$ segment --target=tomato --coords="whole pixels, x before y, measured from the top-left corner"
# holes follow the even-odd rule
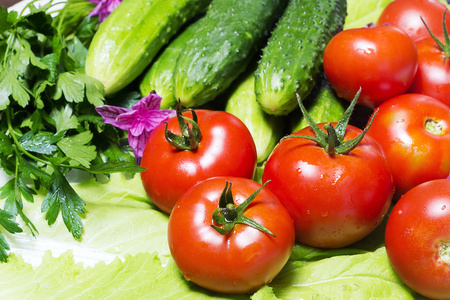
[[[180,150],[171,145],[165,138],[166,123],[158,125],[148,139],[142,157],[141,166],[148,169],[141,173],[141,178],[146,192],[153,203],[166,213],[170,213],[177,200],[182,196],[185,191],[198,182],[213,176],[231,176],[252,178],[256,168],[256,147],[250,132],[243,122],[233,115],[223,111],[201,110],[196,110],[198,118],[198,125],[201,131],[201,139],[196,150]],[[167,121],[167,129],[176,134],[180,134],[180,127],[176,116]],[[191,118],[189,111],[182,114]]]
[[[450,172],[450,108],[441,102],[429,96],[417,94],[405,94],[390,99],[379,106],[377,114],[367,133],[377,140],[383,149],[390,165],[396,187],[397,197],[420,183],[435,179],[446,178]]]
[[[357,28],[345,30],[338,33],[331,39],[325,48],[323,58],[323,65],[325,73],[330,83],[339,96],[350,101],[357,92],[361,87],[362,91],[358,103],[374,108],[384,101],[396,95],[402,94],[407,91],[413,80],[417,67],[417,49],[410,37],[401,30],[393,26],[386,25],[372,28]]]
[[[408,191],[395,205],[388,219],[385,234],[385,245],[388,257],[392,266],[402,281],[412,289],[426,297],[434,299],[450,299],[450,179],[438,179],[421,184]]]
[[[394,187],[388,163],[381,148],[374,139],[366,135],[358,146],[347,154],[339,154],[331,155],[313,141],[303,138],[295,137],[283,139],[275,148],[266,163],[262,177],[263,182],[270,180],[267,186],[287,209],[293,218],[296,232],[296,241],[313,247],[330,248],[335,248],[347,246],[365,237],[381,223],[391,203]],[[348,124],[344,137],[344,141],[355,138],[362,130]],[[313,136],[313,132],[309,126],[293,134]],[[322,128],[326,125],[322,123],[318,126]]]
[[[423,38],[430,37],[430,34],[419,17],[423,18],[427,25],[434,34],[443,34],[443,28],[442,21],[446,8],[445,4],[435,0],[395,0],[386,6],[377,21],[378,26],[379,25],[388,23],[401,29],[407,33],[415,42]],[[450,28],[450,18],[446,17],[446,24],[447,28]],[[450,16],[448,12],[446,16]]]
[[[275,235],[270,235],[246,224],[236,224],[228,234],[221,234],[211,226],[218,226],[211,216],[219,204],[219,199],[227,181],[231,184],[231,192],[236,205],[240,205],[262,185],[250,179],[226,177],[214,177],[198,183],[184,194],[176,204],[169,219],[168,228],[168,236],[169,248],[177,266],[186,279],[210,290],[223,293],[232,294],[253,292],[262,286],[269,283],[276,276],[286,263],[292,252],[295,240],[293,222],[289,214],[273,193],[265,187],[259,192],[247,208],[243,211],[243,215],[257,222]]]
[[[450,106],[450,59],[445,59],[446,53],[439,46],[432,37],[428,37],[416,42],[418,54],[418,68],[413,82],[409,90],[410,93],[418,93],[427,95],[435,98]],[[445,39],[441,36],[440,40],[443,44]]]

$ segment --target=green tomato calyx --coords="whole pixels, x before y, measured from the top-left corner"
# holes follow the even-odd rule
[[[188,150],[192,151],[198,148],[201,138],[201,133],[200,129],[198,125],[198,120],[197,115],[193,109],[183,108],[180,101],[179,101],[176,108],[176,114],[178,122],[180,127],[181,135],[176,135],[166,128],[168,124],[166,122],[165,134],[165,138],[171,145],[180,150]],[[191,111],[192,115],[192,119],[182,115],[186,111]],[[188,125],[191,124],[192,128]]]
[[[445,60],[450,57],[450,39],[446,26],[445,21],[445,17],[448,9],[446,9],[443,16],[443,35],[446,43],[442,43],[432,32],[422,17],[420,17],[423,23],[433,39],[439,47],[444,54],[445,55],[443,63],[445,64]]]
[[[330,123],[326,123],[323,127],[326,131],[322,130],[311,117],[303,105],[299,95],[296,94],[298,103],[300,107],[301,111],[310,127],[314,131],[314,136],[292,134],[282,138],[305,138],[314,141],[330,155],[341,154],[347,154],[357,147],[363,139],[366,133],[370,127],[377,112],[377,110],[374,111],[368,125],[364,129],[358,136],[352,139],[344,141],[345,132],[352,113],[361,92],[361,87],[337,124],[334,126]]]
[[[234,201],[231,188],[232,184],[226,180],[226,184],[223,190],[219,200],[219,207],[215,209],[212,215],[213,221],[222,226],[217,226],[212,223],[211,227],[221,234],[225,235],[231,232],[234,227],[237,223],[245,224],[255,228],[272,236],[275,237],[273,233],[257,222],[250,218],[246,217],[243,213],[250,203],[254,200],[257,195],[264,187],[269,181],[265,183],[257,190],[253,193],[242,203],[236,207]]]

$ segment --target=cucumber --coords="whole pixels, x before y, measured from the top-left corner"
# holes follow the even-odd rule
[[[182,25],[206,9],[212,0],[123,0],[120,4],[99,27],[93,38],[88,51],[85,69],[87,74],[101,81],[105,88],[106,95],[110,95],[122,89],[136,79],[151,62],[160,49],[175,35]]]
[[[200,19],[195,22],[196,23],[191,24],[176,37],[163,51],[160,55],[155,58],[148,71],[144,75],[140,83],[139,88],[142,95],[148,95],[153,89],[162,99],[160,108],[175,108],[177,104],[177,100],[174,91],[174,75],[178,57],[185,43],[193,36],[200,26]]]
[[[197,107],[216,98],[222,92],[245,70],[253,56],[262,46],[265,40],[284,10],[287,0],[213,0],[202,22],[203,26],[198,30],[194,38],[187,42],[178,59],[175,75],[175,95],[185,107]]]
[[[267,113],[277,115],[287,115],[298,106],[295,94],[298,93],[302,99],[306,98],[314,86],[322,66],[322,57],[325,46],[331,38],[337,31],[342,29],[346,14],[346,0],[320,0],[316,1],[304,0],[290,0],[284,13],[270,36],[267,44],[263,49],[263,53],[255,73],[255,89],[257,100]]]
[[[226,100],[225,111],[237,116],[248,128],[255,142],[257,150],[257,159],[258,163],[265,161],[283,135],[286,122],[286,118],[277,116],[270,115],[264,112],[260,106],[256,101],[256,97],[254,91],[254,79],[253,72],[246,72],[242,77],[242,79],[233,84],[234,88],[231,91],[230,95]]]
[[[338,122],[341,118],[348,105],[348,101],[338,97],[336,93],[324,76],[322,76],[318,83],[309,95],[304,101],[305,107],[309,114],[316,123],[331,122]],[[309,126],[309,125],[298,108],[289,115],[290,121],[290,131],[294,132]]]

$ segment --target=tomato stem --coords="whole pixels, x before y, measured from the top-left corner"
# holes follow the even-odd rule
[[[165,134],[165,138],[171,145],[180,150],[188,150],[192,151],[198,148],[201,138],[201,133],[200,129],[198,125],[198,119],[196,114],[194,110],[190,109],[182,108],[181,102],[179,101],[176,108],[176,114],[178,122],[180,127],[181,135],[177,135],[173,133],[167,129],[168,124],[166,122]],[[182,115],[182,113],[186,111],[192,111],[192,119]],[[191,124],[192,128],[188,125]]]
[[[443,261],[444,263],[449,264],[450,264],[450,241],[446,241],[442,243],[441,243],[439,247],[439,259]]]
[[[377,110],[375,110],[371,117],[370,121],[361,134],[354,138],[346,141],[344,141],[345,132],[352,113],[361,92],[361,87],[335,127],[330,123],[326,123],[323,127],[326,131],[326,132],[319,127],[309,115],[307,111],[303,105],[299,95],[297,93],[297,101],[304,116],[315,135],[316,136],[300,135],[291,134],[282,138],[305,138],[316,142],[320,147],[324,148],[327,153],[332,156],[336,154],[347,154],[357,147],[364,137],[370,127],[377,112]]]
[[[445,63],[445,60],[450,57],[450,38],[446,27],[445,20],[446,14],[448,9],[446,9],[443,16],[443,22],[442,20],[443,26],[443,34],[445,41],[445,43],[443,43],[435,36],[426,23],[422,17],[420,17],[423,23],[430,34],[431,36],[444,54],[444,59],[443,63]]]
[[[431,118],[427,118],[424,123],[424,127],[427,132],[433,135],[438,136],[442,135],[444,134],[444,130],[442,126],[441,122]]]
[[[237,207],[235,205],[231,190],[232,184],[227,181],[219,199],[219,207],[214,210],[212,217],[214,222],[223,226],[221,227],[212,224],[211,227],[221,234],[225,235],[231,232],[236,224],[239,223],[248,225],[268,234],[275,237],[273,233],[257,222],[250,218],[246,217],[243,213],[250,203],[254,200],[257,195],[264,187],[269,181],[265,183],[257,190],[253,193],[242,203]]]

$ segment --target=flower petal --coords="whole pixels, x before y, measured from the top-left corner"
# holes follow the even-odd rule
[[[140,162],[143,155],[144,150],[147,140],[150,135],[150,132],[148,132],[144,131],[143,133],[138,136],[135,136],[129,133],[128,138],[128,142],[130,146],[133,150],[135,158],[137,164],[140,165]]]
[[[126,109],[126,108],[108,105],[102,105],[104,106],[99,106],[95,108],[97,112],[101,115],[103,119],[106,124],[110,124],[114,126],[119,127],[116,121],[119,115],[124,114],[130,112],[130,110]]]
[[[132,109],[139,110],[139,109],[152,110],[159,110],[160,108],[161,99],[162,99],[159,95],[152,93],[150,93],[132,106]]]

